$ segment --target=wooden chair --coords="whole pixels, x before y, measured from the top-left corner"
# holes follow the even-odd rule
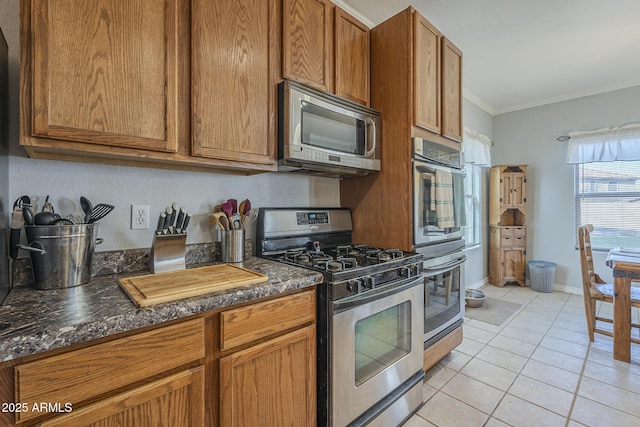
[[[613,323],[613,319],[602,317],[596,315],[596,301],[600,301],[609,303],[613,303],[613,284],[607,283],[596,273],[594,269],[590,237],[590,233],[595,229],[592,224],[578,226],[578,243],[580,255],[585,312],[590,341],[594,342],[594,332],[610,336],[614,336],[612,332],[598,328],[596,321]],[[631,307],[640,307],[640,288],[631,287]],[[631,337],[631,342],[640,343],[640,340]],[[640,325],[632,323],[632,328],[640,328]]]

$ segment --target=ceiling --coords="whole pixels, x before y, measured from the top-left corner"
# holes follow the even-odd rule
[[[344,4],[373,27],[410,5],[414,7],[463,51],[463,76],[464,96],[493,115],[609,91],[640,85],[640,0],[423,0],[343,0],[335,2]]]

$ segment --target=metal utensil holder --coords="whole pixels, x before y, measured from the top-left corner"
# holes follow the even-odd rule
[[[187,233],[179,233],[177,234],[155,234],[154,237],[149,260],[149,269],[151,273],[158,273],[185,269],[186,265],[185,258]]]

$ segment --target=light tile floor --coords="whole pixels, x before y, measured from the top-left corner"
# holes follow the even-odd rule
[[[487,296],[519,303],[523,306],[500,326],[465,318],[462,344],[426,373],[424,388],[424,406],[403,425],[409,427],[437,426],[442,427],[506,426],[525,427],[580,426],[607,427],[640,426],[640,345],[632,344],[632,362],[628,363],[615,361],[612,356],[612,338],[599,334],[595,334],[595,342],[591,343],[587,335],[582,296],[559,292],[539,293],[530,289],[511,285],[500,288],[488,285],[482,289]],[[602,304],[597,308],[601,314],[611,316],[612,304]],[[634,323],[640,323],[640,314],[635,308],[631,317]],[[631,332],[638,339],[638,330]]]

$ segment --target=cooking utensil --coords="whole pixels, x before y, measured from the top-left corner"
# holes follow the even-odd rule
[[[228,219],[229,225],[230,228],[227,229],[233,229],[233,216],[234,212],[233,207],[229,201],[226,202],[222,204],[222,209],[223,211],[226,215]]]
[[[185,216],[182,228],[182,233],[186,233],[186,230],[189,224],[192,215],[190,211],[188,211]]]
[[[92,204],[86,197],[82,196],[80,198],[80,204],[82,209],[85,214],[85,216],[83,221],[84,223],[88,223],[91,216],[91,213],[93,209],[93,205]]]
[[[45,211],[41,211],[43,212],[37,212],[34,216],[35,221],[35,225],[51,225],[57,218],[53,212]],[[24,211],[23,214],[24,216]]]
[[[228,199],[228,202],[231,206],[232,210],[232,214],[237,213],[238,211],[238,201],[235,199]]]
[[[45,212],[50,212],[55,213],[55,211],[52,204],[49,201],[49,195],[47,195],[45,199],[45,202],[42,208],[42,211]]]
[[[166,213],[165,212],[161,212],[158,219],[156,231],[156,234],[162,234],[166,217]]]
[[[22,211],[22,215],[24,222],[24,224],[31,226],[31,225],[35,225],[35,220],[34,215],[30,207],[28,206],[23,206]]]
[[[218,217],[220,226],[222,230],[230,230],[230,226],[229,221],[227,216],[223,214]]]
[[[173,202],[171,206],[171,210],[169,222],[169,227],[175,227],[175,221],[177,213],[177,203],[175,202]]]
[[[58,226],[67,225],[76,225],[72,221],[66,218],[60,217],[58,218],[57,218],[50,224],[53,225],[60,225]]]
[[[115,206],[107,204],[101,203],[92,208],[90,215],[90,219],[89,217],[88,223],[94,223],[102,219],[112,211],[113,211],[114,207]]]
[[[251,208],[251,203],[249,199],[245,199],[243,202],[243,206],[241,203],[240,211],[241,215],[245,215],[244,216],[248,215],[248,214],[252,207]]]
[[[185,212],[183,208],[184,207],[180,207],[179,212],[176,219],[175,227],[178,232],[182,230],[185,217]]]
[[[12,220],[9,241],[9,254],[12,259],[16,259],[18,254],[18,245],[20,242],[20,238],[21,230],[24,224],[23,207],[30,207],[31,201],[28,196],[25,195],[17,198],[13,205]]]
[[[209,224],[213,226],[217,225],[223,230],[227,230],[228,228],[228,220],[224,225],[222,218],[227,219],[226,215],[222,212],[214,212],[208,216]]]

